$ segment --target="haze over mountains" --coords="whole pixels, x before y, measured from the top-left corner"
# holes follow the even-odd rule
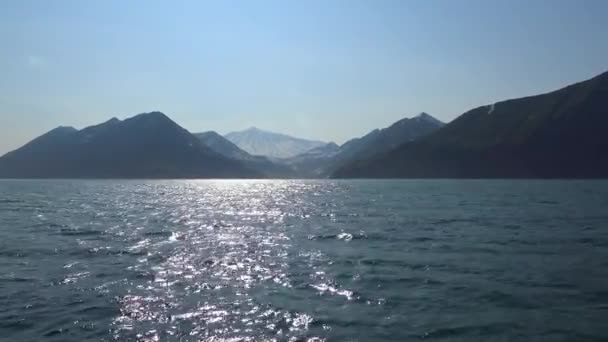
[[[608,122],[608,72],[594,78],[550,93],[505,101],[472,109],[446,125],[427,113],[400,120],[388,127],[374,130],[362,137],[351,139],[342,145],[298,138],[253,128],[223,136],[213,131],[192,134],[160,112],[144,113],[122,121],[115,118],[101,124],[80,130],[61,126],[0,157],[0,177],[7,178],[291,178],[299,177],[426,178],[510,178],[521,177],[544,178],[608,178],[608,139],[605,132]]]
[[[193,134],[202,141],[201,142],[216,152],[230,158],[238,161],[248,168],[257,172],[258,172],[266,177],[279,178],[288,178],[296,176],[292,169],[284,165],[272,161],[266,156],[253,155],[243,150],[221,135],[213,131],[197,133]]]
[[[273,158],[289,158],[325,144],[324,142],[292,137],[284,134],[265,131],[254,127],[252,127],[243,131],[227,133],[225,137],[243,150],[253,155],[261,155]]]

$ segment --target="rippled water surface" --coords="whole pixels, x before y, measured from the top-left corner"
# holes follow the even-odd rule
[[[0,341],[405,341],[412,340],[489,341],[538,340],[549,341],[608,340],[608,181],[102,181],[22,181],[0,181]]]

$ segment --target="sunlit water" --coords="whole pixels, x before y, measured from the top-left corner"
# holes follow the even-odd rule
[[[404,341],[413,340],[488,341],[526,340],[561,341],[608,340],[608,182],[592,181],[0,181],[0,341]]]

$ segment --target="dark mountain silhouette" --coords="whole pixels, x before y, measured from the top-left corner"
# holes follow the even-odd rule
[[[348,164],[334,173],[334,177],[370,177],[499,178],[527,177],[532,178],[608,178],[608,136],[605,131],[608,126],[608,72],[594,78],[546,94],[510,100],[476,108],[465,113],[438,131],[417,141],[403,144],[390,152]]]
[[[17,150],[8,153],[0,158],[0,177],[11,178],[208,178],[260,177],[259,173],[244,166],[241,162],[224,157],[204,145],[201,141],[160,112],[154,112],[138,115],[123,121],[114,118],[104,123],[79,130],[69,127],[59,127],[33,140]]]
[[[214,131],[207,131],[209,132],[195,133],[193,134],[207,146],[216,152],[233,159],[246,159],[253,158],[253,156],[247,152],[243,150],[233,143],[221,135]]]
[[[295,177],[295,173],[289,166],[274,162],[268,158],[263,156],[254,156],[243,150],[227,139],[216,132],[212,131],[193,134],[202,141],[201,142],[216,152],[229,158],[237,160],[241,162],[247,167],[260,173],[268,177],[287,178]]]
[[[338,148],[335,146],[322,146],[288,160],[289,164],[305,176],[310,177],[326,177],[344,165],[354,161],[368,158],[371,156],[387,152],[403,143],[416,140],[431,133],[442,127],[445,124],[426,113],[422,113],[412,118],[405,118],[398,121],[388,127],[381,129],[375,129],[363,137],[352,139],[348,141]],[[318,153],[323,150],[325,153]]]
[[[362,137],[349,140],[341,146],[339,155],[342,160],[355,160],[364,159],[374,155],[386,152],[406,142],[410,142],[427,135],[435,131],[445,125],[444,123],[424,112],[412,118],[404,118],[383,129],[377,129]]]

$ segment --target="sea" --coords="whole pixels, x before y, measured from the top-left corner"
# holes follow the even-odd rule
[[[608,341],[608,181],[567,180],[0,180],[0,341],[380,341]]]

